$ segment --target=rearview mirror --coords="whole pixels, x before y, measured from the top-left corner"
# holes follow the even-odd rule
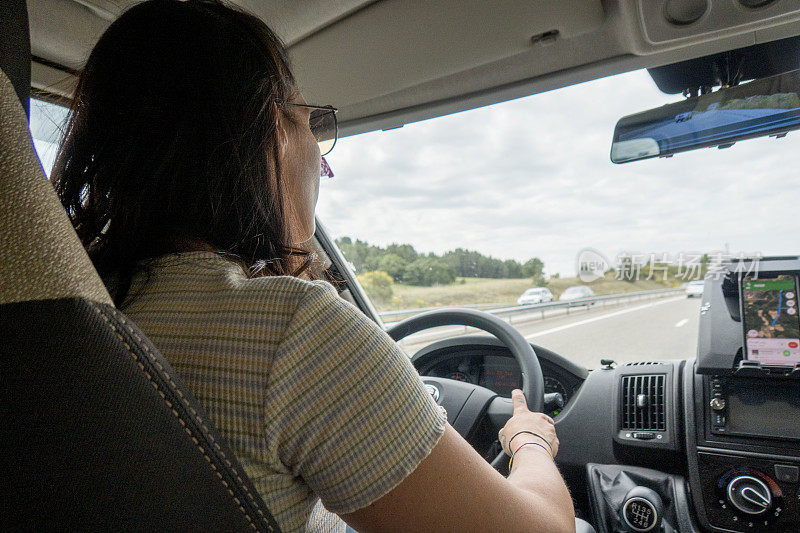
[[[786,73],[727,88],[622,118],[616,125],[611,150],[611,160],[615,163],[622,163],[655,157],[666,157],[676,153],[714,146],[725,148],[740,140],[772,135],[783,136],[788,132],[800,128],[800,69]]]

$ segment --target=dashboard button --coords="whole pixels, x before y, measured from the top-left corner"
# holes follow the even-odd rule
[[[721,411],[725,409],[726,405],[726,401],[722,396],[712,398],[710,402],[710,406],[713,410],[717,411]]]
[[[777,464],[774,466],[776,478],[780,481],[790,483],[797,483],[799,478],[800,471],[800,467],[793,465],[785,465]]]
[[[634,432],[632,436],[636,439],[643,440],[650,440],[655,438],[655,434],[650,432]]]

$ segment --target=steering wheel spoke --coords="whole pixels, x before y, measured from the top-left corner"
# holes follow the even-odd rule
[[[466,438],[480,421],[483,413],[487,412],[488,407],[497,396],[494,392],[481,386],[446,378],[430,377],[422,377],[423,381],[437,403],[445,408],[450,425],[464,437]]]
[[[512,399],[499,396],[495,396],[488,406],[486,413],[490,421],[499,431],[513,415],[513,403]]]

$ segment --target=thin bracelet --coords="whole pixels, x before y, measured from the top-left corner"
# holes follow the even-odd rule
[[[549,442],[541,435],[532,431],[527,430],[523,430],[516,433],[509,439],[508,443],[509,449],[513,440],[517,435],[527,433],[542,439],[549,449],[549,453],[550,453],[552,457],[552,448]]]
[[[509,474],[512,468],[513,460],[517,452],[527,445],[535,445],[540,447],[552,457],[550,458],[554,460],[552,456],[549,451],[545,447],[538,443],[534,442],[526,442],[516,449],[511,456],[509,463]]]
[[[526,442],[519,446],[512,456],[512,459],[520,449],[527,445],[535,445],[540,447],[545,450],[551,458],[551,459],[555,460],[554,459],[553,455],[549,452],[549,450],[539,443],[535,442]]]
[[[541,447],[542,449],[550,455],[552,460],[554,459],[551,453],[542,445],[538,443],[534,442],[525,442],[521,446],[515,450],[510,459],[508,468],[510,473],[515,455],[526,445],[533,445]]]

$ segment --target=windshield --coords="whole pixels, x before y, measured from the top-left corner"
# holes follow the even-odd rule
[[[48,177],[55,162],[58,148],[66,123],[68,108],[37,99],[31,99],[30,112],[30,127],[34,145],[45,172]]]
[[[612,164],[609,154],[614,127],[621,117],[680,100],[682,96],[661,94],[646,71],[636,71],[399,128],[341,139],[327,159],[337,177],[322,184],[317,210],[388,326],[418,311],[434,307],[463,306],[488,310],[510,321],[531,341],[589,368],[598,368],[601,357],[623,362],[696,356],[699,310],[704,300],[684,292],[688,282],[702,279],[711,266],[727,257],[795,254],[800,220],[787,192],[799,189],[800,135],[749,140],[725,149],[706,149],[620,165]],[[464,328],[446,328],[403,341],[409,355],[431,341],[465,332]],[[547,287],[552,293],[552,301],[518,302],[531,287]],[[584,293],[569,286],[587,286],[594,294]],[[581,298],[577,303],[561,300],[564,296]]]
[[[681,99],[658,91],[646,71],[637,71],[386,131],[341,138],[327,160],[336,177],[321,184],[317,211],[387,325],[429,308],[456,306],[483,309],[512,322],[528,339],[589,368],[597,368],[602,357],[622,362],[692,357],[696,354],[699,310],[704,300],[685,293],[688,282],[702,279],[711,266],[727,257],[797,254],[796,239],[800,224],[794,203],[785,193],[799,189],[800,134],[744,141],[724,150],[708,149],[614,166],[609,156],[612,133],[618,118]],[[53,164],[66,109],[34,100],[30,119],[34,141],[47,174]],[[410,337],[401,344],[409,355],[435,340],[465,333],[465,327],[439,329]],[[520,301],[523,294],[535,300]]]

